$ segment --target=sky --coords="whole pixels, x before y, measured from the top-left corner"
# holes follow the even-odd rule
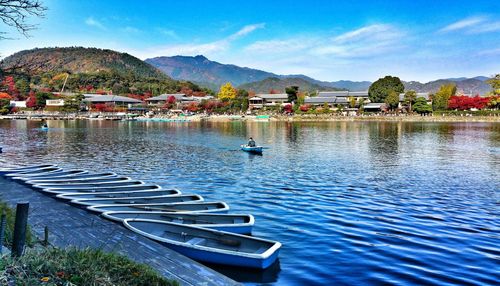
[[[41,0],[48,9],[45,18],[31,18],[30,22],[37,25],[37,29],[30,32],[30,37],[26,38],[10,28],[0,24],[0,31],[7,32],[11,40],[0,40],[0,57],[5,57],[19,51],[39,47],[56,47],[77,46],[106,48],[128,53],[142,59],[160,56],[188,55],[203,55],[213,61],[259,69],[280,74],[303,74],[324,81],[351,80],[375,80],[386,75],[398,76],[403,80],[429,81],[442,78],[484,76],[491,76],[500,72],[500,0],[455,1],[441,0],[355,1],[300,0],[284,1],[234,1],[213,0],[209,1],[158,1],[98,0],[77,1]]]

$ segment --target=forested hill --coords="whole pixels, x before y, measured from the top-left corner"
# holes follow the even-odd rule
[[[246,90],[253,91],[257,93],[267,93],[273,90],[279,92],[284,92],[286,87],[293,86],[299,86],[299,90],[302,91],[312,92],[330,90],[343,90],[337,88],[322,86],[311,82],[305,79],[299,77],[293,78],[283,78],[271,77],[263,80],[244,84],[238,87]]]
[[[40,48],[21,51],[6,58],[2,61],[2,68],[8,68],[14,66],[21,66],[23,71],[30,74],[37,74],[51,72],[90,73],[95,73],[101,71],[112,71],[124,74],[133,74],[139,77],[154,77],[160,79],[164,79],[169,78],[156,68],[129,54],[106,49],[75,47],[69,47],[59,48],[55,48]]]

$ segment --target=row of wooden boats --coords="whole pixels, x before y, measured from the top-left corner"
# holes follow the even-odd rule
[[[66,170],[50,164],[0,169],[0,174],[17,182],[28,185],[41,192],[98,214],[108,219],[121,223],[130,230],[145,236],[196,260],[213,263],[264,269],[274,263],[277,258],[281,244],[277,242],[250,236],[255,221],[253,215],[243,214],[228,214],[229,206],[224,202],[207,202],[198,194],[182,194],[178,189],[164,189],[158,185],[145,183],[128,177],[120,176],[112,172],[92,173],[85,170]]]

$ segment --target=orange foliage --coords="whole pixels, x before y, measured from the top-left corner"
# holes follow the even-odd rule
[[[4,92],[0,92],[0,99],[12,99],[12,98],[9,94]]]

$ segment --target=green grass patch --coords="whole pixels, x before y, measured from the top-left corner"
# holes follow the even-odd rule
[[[2,202],[0,202],[0,214],[5,213],[6,215],[6,220],[5,239],[2,244],[10,248],[12,245],[13,234],[15,218],[15,209],[10,209],[12,208],[8,207],[6,203]],[[30,247],[33,246],[34,242],[34,237],[32,233],[29,225],[27,226],[26,239],[26,245]]]
[[[0,284],[5,285],[10,282],[14,285],[87,285],[91,286],[98,285],[108,286],[115,285],[149,285],[153,286],[174,285],[180,285],[175,281],[169,280],[161,276],[150,267],[146,265],[134,262],[124,256],[110,253],[106,253],[100,250],[88,249],[79,250],[75,248],[64,249],[52,248],[29,249],[25,255],[17,259],[9,258],[5,258],[1,261],[0,268]]]

